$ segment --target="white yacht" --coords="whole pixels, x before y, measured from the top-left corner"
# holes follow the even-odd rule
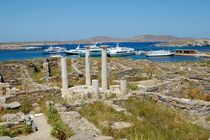
[[[97,42],[96,44],[92,45],[85,46],[84,49],[86,47],[90,47],[90,56],[101,56],[101,48],[97,46]],[[81,55],[79,56],[84,57],[85,55],[85,51],[79,54]]]
[[[83,53],[85,53],[85,48],[80,48],[80,45],[78,45],[76,49],[67,50],[65,53],[68,55],[79,55]]]
[[[118,42],[116,47],[110,48],[108,48],[108,56],[113,57],[121,57],[126,56],[135,55],[135,52],[133,48],[123,47],[119,47],[119,42]]]
[[[66,51],[66,48],[60,47],[53,47],[52,44],[49,48],[45,49],[44,48],[44,53],[61,53]]]
[[[173,56],[174,54],[174,53],[168,50],[167,51],[165,50],[159,50],[155,51],[150,51],[144,54],[148,57],[155,57],[168,56]]]

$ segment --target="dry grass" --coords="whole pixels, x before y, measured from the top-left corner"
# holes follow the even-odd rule
[[[187,94],[187,97],[191,99],[198,99],[206,101],[210,101],[210,95],[209,94],[205,94],[201,92],[202,91],[196,88],[190,88]]]
[[[168,109],[163,106],[157,105],[148,101],[140,101],[136,99],[130,99],[119,104],[124,107],[135,115],[133,116],[128,116],[121,113],[117,112],[110,107],[103,104],[103,103],[99,102],[90,105],[80,110],[81,115],[88,119],[89,121],[94,123],[102,132],[104,135],[108,135],[112,136],[116,139],[127,138],[131,140],[147,139],[152,140],[166,140],[171,139],[192,140],[199,140],[208,139],[210,135],[209,131],[199,128],[193,125],[185,119],[183,115],[175,113],[174,111]],[[111,123],[118,121],[123,121],[131,123],[135,125],[132,127],[120,130],[115,130],[110,127],[104,127],[100,125],[100,122],[104,122],[102,121],[107,121]],[[144,118],[142,122],[137,119],[137,116],[143,118]]]

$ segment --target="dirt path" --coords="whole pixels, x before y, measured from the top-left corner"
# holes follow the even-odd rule
[[[36,132],[26,136],[21,136],[15,137],[15,140],[56,140],[56,139],[50,136],[50,132],[51,126],[48,124],[45,116],[39,116],[41,117],[36,117],[33,119],[35,123],[38,128],[38,132],[37,130]]]

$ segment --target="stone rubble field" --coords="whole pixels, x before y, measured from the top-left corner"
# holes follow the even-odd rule
[[[48,119],[46,115],[44,111],[48,106],[49,102],[53,104],[57,111],[62,122],[71,130],[73,135],[69,138],[65,137],[65,139],[74,140],[89,140],[138,139],[187,139],[210,139],[210,61],[170,63],[158,63],[146,60],[136,61],[120,58],[108,58],[108,77],[109,89],[105,95],[100,87],[97,95],[92,93],[85,85],[85,62],[83,58],[75,59],[67,59],[67,68],[69,85],[72,98],[61,98],[61,68],[60,59],[54,58],[48,60],[36,59],[38,60],[16,61],[0,63],[0,132],[0,139],[29,139],[34,140],[42,138],[45,139],[56,139],[51,136],[51,130],[55,127],[48,123]],[[14,128],[23,117],[28,115],[33,117],[31,117],[38,129],[36,132],[25,133],[11,137],[5,137],[3,131],[2,126],[7,126],[10,122]],[[101,60],[97,58],[91,58],[91,79],[97,79],[101,82]],[[120,80],[128,80],[128,92],[126,95],[121,93],[119,88]],[[44,113],[40,116],[35,116],[40,113]],[[161,113],[166,115],[162,117]]]

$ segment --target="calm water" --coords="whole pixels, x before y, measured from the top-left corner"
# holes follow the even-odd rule
[[[45,54],[43,53],[43,49],[47,48],[50,46],[43,46],[42,49],[36,50],[20,50],[4,51],[0,51],[0,61],[17,60],[29,59],[38,58],[44,58],[49,57],[49,54]],[[176,49],[191,49],[206,52],[210,52],[210,47],[153,47],[152,45],[156,43],[152,43],[148,42],[149,43],[120,43],[120,46],[125,46],[134,48],[136,50],[148,51],[153,50],[159,50],[163,49],[172,50],[172,51]],[[197,57],[184,56],[180,56],[164,57],[147,57],[144,55],[135,55],[127,57],[136,60],[141,59],[145,59],[154,61],[159,62],[172,62],[191,61],[197,61],[201,59]],[[64,47],[68,49],[73,49],[77,47],[77,45],[75,44],[65,44],[63,45],[59,45],[60,47]],[[115,43],[106,43],[107,45],[114,46],[117,44]],[[74,56],[67,56],[70,57],[76,57]],[[84,45],[84,44],[80,46],[83,47]]]

